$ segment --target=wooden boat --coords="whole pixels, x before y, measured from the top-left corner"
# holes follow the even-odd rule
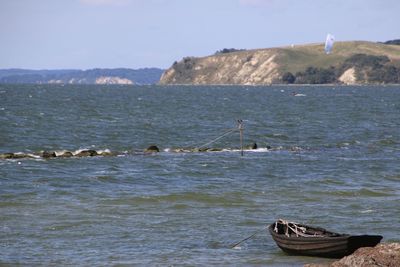
[[[355,235],[341,234],[328,231],[326,229],[299,224],[283,220],[279,220],[268,227],[270,234],[278,246],[285,252],[289,254],[297,255],[314,256],[334,258],[339,258],[351,254],[360,247],[372,247],[378,244],[383,237],[379,235]]]

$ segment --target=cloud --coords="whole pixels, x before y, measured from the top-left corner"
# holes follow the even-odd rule
[[[129,0],[79,0],[80,3],[85,5],[98,6],[125,6],[131,3],[133,1]]]

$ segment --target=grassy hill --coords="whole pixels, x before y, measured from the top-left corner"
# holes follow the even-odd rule
[[[348,42],[335,42],[332,54],[324,54],[324,44],[311,44],[286,47],[237,51],[229,53],[222,53],[202,58],[186,57],[179,62],[175,62],[169,69],[165,71],[160,81],[161,84],[245,84],[256,85],[280,83],[289,83],[281,78],[288,73],[292,74],[295,78],[294,83],[400,83],[400,46],[380,43],[361,41],[352,41]],[[384,72],[387,80],[378,81],[377,72]],[[328,79],[319,79],[320,75],[329,76]],[[315,75],[314,79],[309,79],[309,75]]]
[[[319,68],[327,68],[331,66],[336,66],[343,63],[348,58],[356,54],[362,54],[378,56],[386,56],[395,61],[400,61],[400,46],[396,45],[391,45],[362,41],[353,41],[349,42],[335,42],[332,54],[325,54],[324,49],[324,44],[311,44],[277,49],[277,53],[279,53],[279,61],[282,71],[289,71],[294,73],[296,72],[305,70],[307,67],[312,66]]]

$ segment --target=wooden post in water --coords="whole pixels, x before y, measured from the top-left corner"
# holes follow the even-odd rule
[[[238,121],[238,127],[240,134],[240,140],[241,152],[241,156],[244,156],[243,145],[243,122],[240,118]]]

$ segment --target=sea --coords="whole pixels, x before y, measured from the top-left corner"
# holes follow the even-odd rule
[[[291,256],[282,252],[273,241],[266,228],[278,219],[318,226],[338,233],[383,235],[383,242],[400,242],[400,86],[143,86],[91,85],[0,85],[0,153],[25,153],[33,157],[0,160],[0,266],[301,266],[307,263],[322,263],[333,261],[322,258]],[[109,156],[43,158],[38,155],[43,151],[69,151],[75,153],[86,149],[111,152]],[[152,145],[158,146],[160,153],[148,153],[143,150]],[[231,245],[240,242],[256,233],[233,249]],[[239,131],[238,120],[242,120],[243,130]],[[197,148],[211,148],[202,152]],[[255,142],[258,149],[251,149]]]

